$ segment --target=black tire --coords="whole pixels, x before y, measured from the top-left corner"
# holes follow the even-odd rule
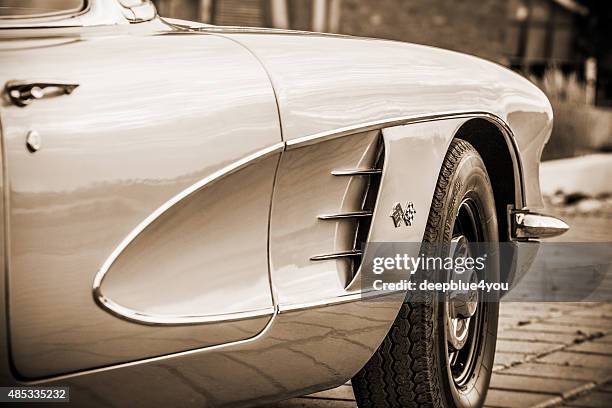
[[[351,380],[357,404],[360,408],[371,407],[478,407],[484,404],[493,366],[497,329],[499,304],[495,302],[478,302],[479,318],[475,319],[480,335],[474,337],[474,353],[470,353],[471,369],[460,384],[451,371],[451,360],[445,323],[446,307],[439,294],[432,294],[417,302],[405,300],[389,332],[378,349],[365,366]],[[498,242],[498,231],[494,199],[490,181],[484,164],[479,154],[468,142],[456,139],[452,141],[442,166],[429,215],[424,238],[425,242],[438,243],[451,241],[456,222],[465,199],[473,203],[482,234],[479,241]],[[491,279],[495,275],[499,276],[498,258],[488,260],[487,278]]]

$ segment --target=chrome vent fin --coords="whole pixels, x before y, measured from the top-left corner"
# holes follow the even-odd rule
[[[322,220],[335,219],[349,218],[366,217],[370,217],[373,215],[372,211],[355,211],[353,212],[340,213],[319,215],[318,218]]]
[[[370,167],[366,168],[344,169],[336,169],[331,172],[332,175],[338,177],[356,177],[367,178],[367,182],[360,195],[360,210],[322,214],[318,215],[318,219],[325,222],[351,222],[355,225],[352,230],[352,247],[346,250],[324,254],[313,255],[309,260],[314,261],[343,260],[350,263],[350,275],[347,284],[350,282],[357,272],[361,264],[363,252],[368,237],[381,179],[384,160],[384,151],[382,138],[378,138],[375,149],[376,151]]]
[[[358,250],[351,250],[349,251],[345,251],[334,253],[322,255],[318,255],[311,257],[311,260],[316,261],[335,259],[349,258],[354,257],[361,257],[362,255],[362,251]]]
[[[357,176],[374,175],[378,175],[382,174],[382,169],[376,168],[370,169],[358,169],[340,170],[336,170],[332,171],[332,175],[337,176]]]

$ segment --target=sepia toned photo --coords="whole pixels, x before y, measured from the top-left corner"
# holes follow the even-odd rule
[[[349,408],[612,407],[612,2],[593,0],[0,0],[0,406]]]

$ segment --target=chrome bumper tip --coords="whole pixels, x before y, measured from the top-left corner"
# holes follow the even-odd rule
[[[514,240],[524,240],[557,237],[569,230],[569,226],[563,221],[555,217],[532,212],[528,210],[512,210],[510,214],[511,220],[511,235]]]

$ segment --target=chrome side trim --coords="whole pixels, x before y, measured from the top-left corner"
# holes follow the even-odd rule
[[[233,322],[262,317],[271,316],[274,312],[275,308],[272,306],[266,308],[242,312],[228,314],[208,315],[185,315],[175,316],[155,315],[143,313],[123,306],[103,296],[98,300],[98,304],[101,304],[114,315],[123,319],[138,323],[157,326],[205,324],[225,322]]]
[[[362,256],[363,252],[359,250],[351,250],[349,251],[344,251],[333,253],[313,256],[309,259],[312,261],[318,261],[336,259],[348,258],[353,257]]]
[[[271,34],[294,35],[320,37],[329,37],[346,38],[353,37],[345,34],[292,30],[276,28],[253,27],[237,26],[219,26],[202,23],[195,23],[195,26],[186,26],[175,23],[182,20],[176,19],[165,18],[163,19],[178,27],[192,31],[202,32],[216,34]],[[362,39],[373,40],[370,38],[358,37]]]
[[[345,170],[334,170],[330,173],[335,176],[361,176],[378,175],[382,174],[382,169],[349,169]]]
[[[343,294],[338,295],[340,296],[310,302],[295,304],[279,305],[278,313],[281,314],[288,312],[295,311],[306,310],[316,308],[325,307],[331,305],[340,304],[358,301],[361,299],[364,293],[360,291]]]
[[[281,314],[292,312],[314,309],[336,305],[361,301],[365,299],[370,300],[397,295],[405,296],[405,291],[386,291],[364,290],[362,291],[354,291],[340,295],[336,297],[328,298],[310,302],[291,304],[279,305],[278,313]]]
[[[172,207],[178,203],[196,192],[237,171],[256,161],[280,152],[284,149],[284,143],[280,142],[251,154],[213,173],[178,193],[155,210],[125,237],[106,260],[94,278],[93,285],[93,296],[96,303],[101,307],[116,316],[129,321],[151,325],[179,325],[241,320],[254,317],[274,314],[274,307],[258,310],[222,315],[187,315],[181,316],[149,315],[120,305],[108,298],[102,293],[101,286],[105,276],[111,267],[121,254],[130,244],[139,235],[151,224]]]
[[[554,237],[562,234],[569,230],[569,226],[563,221],[552,216],[545,215],[531,212],[528,210],[516,210],[511,212],[511,235],[513,239],[519,240],[523,240]]]
[[[385,127],[390,127],[403,125],[407,124],[447,119],[479,117],[486,117],[491,119],[507,128],[507,126],[503,120],[495,115],[488,112],[476,111],[471,112],[445,112],[432,115],[418,116],[403,116],[387,118],[344,127],[318,133],[290,140],[286,142],[287,150],[301,147],[344,136],[378,129]]]
[[[515,197],[516,207],[520,208],[524,206],[524,173],[519,154],[518,146],[512,130],[503,119],[493,113],[482,111],[449,111],[431,115],[419,116],[401,116],[361,123],[318,133],[290,140],[286,142],[286,150],[294,149],[345,136],[377,129],[438,120],[467,118],[465,119],[480,118],[487,119],[498,126],[504,135],[509,144],[511,156],[518,178],[517,193],[518,197]]]
[[[374,213],[371,211],[353,211],[355,212],[338,213],[328,214],[318,215],[318,219],[324,220],[343,219],[352,218],[367,217],[371,217]]]

